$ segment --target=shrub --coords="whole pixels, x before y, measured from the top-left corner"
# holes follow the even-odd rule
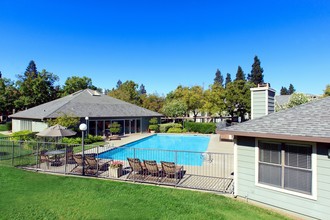
[[[62,139],[62,143],[73,144],[80,144],[82,143],[82,139],[79,137],[75,137],[67,138],[69,137],[65,137]],[[96,136],[88,135],[88,137],[84,139],[84,143],[87,144],[95,143],[96,142],[103,141],[103,140],[102,136]]]
[[[159,128],[161,133],[166,133],[169,129],[170,128],[182,128],[182,125],[178,123],[167,123],[165,124],[160,124],[160,128]]]
[[[110,132],[113,134],[118,134],[119,133],[121,129],[121,125],[117,122],[113,122],[110,126]]]
[[[157,125],[158,124],[158,120],[155,116],[153,119],[152,117],[149,121],[149,124],[152,125]]]
[[[24,131],[19,131],[12,134],[11,136],[13,140],[25,140],[23,141],[33,140],[35,135],[34,134],[32,131],[26,130],[22,130]]]
[[[160,127],[156,124],[153,124],[149,125],[149,130],[152,130],[158,132],[158,127]]]
[[[177,127],[172,127],[168,129],[167,133],[182,133],[182,129]]]
[[[189,132],[196,132],[206,134],[215,133],[216,128],[216,124],[214,123],[203,123],[189,122],[185,122],[184,125],[185,129]]]

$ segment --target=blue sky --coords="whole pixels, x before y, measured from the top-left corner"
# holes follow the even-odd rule
[[[234,80],[239,64],[247,75],[251,71],[254,55],[258,56],[264,71],[264,80],[279,92],[282,85],[288,87],[291,82],[299,92],[321,94],[325,88],[326,84],[330,84],[330,1],[312,0],[226,1],[85,1],[28,1],[0,0],[0,70],[4,76],[16,81],[16,75],[24,72],[30,60],[34,60],[39,71],[45,69],[59,76],[61,86],[69,76],[89,76],[97,87],[112,89],[119,79],[123,81],[132,80],[139,84],[143,83],[148,93],[166,94],[181,84],[187,86],[200,85],[206,88],[212,83],[218,67],[224,76],[229,72]]]

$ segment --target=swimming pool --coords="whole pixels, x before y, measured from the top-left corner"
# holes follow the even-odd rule
[[[119,148],[113,149],[109,151],[101,153],[98,157],[103,158],[117,160],[127,160],[127,158],[139,158],[141,161],[146,160],[156,160],[159,164],[161,160],[162,161],[171,161],[181,165],[188,165],[201,166],[203,162],[202,152],[203,154],[207,149],[210,138],[209,136],[178,135],[166,135],[159,134],[134,142],[128,144],[124,146]]]

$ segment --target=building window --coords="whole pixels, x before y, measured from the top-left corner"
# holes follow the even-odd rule
[[[299,145],[283,143],[275,143],[259,142],[259,170],[258,181],[259,183],[268,185],[288,190],[307,194],[312,195],[312,146],[308,145]]]

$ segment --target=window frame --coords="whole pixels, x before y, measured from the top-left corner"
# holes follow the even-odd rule
[[[273,140],[269,139],[255,138],[255,184],[256,186],[288,194],[306,198],[310,199],[317,200],[317,160],[316,147],[316,143],[312,143],[299,141],[281,140]],[[261,183],[259,181],[259,142],[262,142],[274,144],[283,144],[301,146],[311,146],[312,148],[311,159],[312,166],[311,167],[312,175],[312,179],[311,194],[307,194],[302,192],[299,192],[283,188],[270,185],[271,184]],[[281,156],[283,160],[283,162],[281,162],[281,166],[284,167],[285,163],[283,155],[285,152],[283,148],[281,150]],[[284,179],[281,180],[284,181]]]

